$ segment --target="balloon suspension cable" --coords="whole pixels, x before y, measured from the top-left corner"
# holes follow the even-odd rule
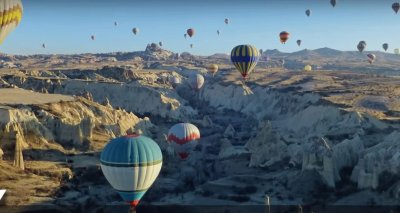
[[[248,87],[246,83],[248,80],[248,78],[244,78],[243,80],[242,78],[241,84],[242,82],[242,87],[246,95],[249,95],[254,94],[250,87]]]

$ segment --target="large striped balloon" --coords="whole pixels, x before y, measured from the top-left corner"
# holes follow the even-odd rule
[[[246,78],[254,69],[255,68],[260,57],[260,53],[258,49],[255,47],[251,45],[241,45],[234,47],[231,52],[231,60],[234,65],[244,78]]]
[[[185,160],[194,149],[197,144],[197,142],[200,138],[200,132],[198,128],[192,124],[188,123],[180,123],[171,127],[170,131],[169,129],[167,140],[173,147],[182,160]]]
[[[21,1],[19,0],[0,0],[0,44],[2,44],[4,40],[16,27],[20,22],[22,18],[23,11],[23,7]]]
[[[113,188],[120,194],[124,201],[129,202],[131,206],[136,207],[140,200],[156,179],[162,167],[162,154],[160,149],[156,142],[147,137],[139,135],[128,135],[122,137],[116,138],[110,141],[103,150],[100,157],[101,167],[104,175]]]

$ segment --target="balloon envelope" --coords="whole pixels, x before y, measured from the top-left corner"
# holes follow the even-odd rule
[[[289,38],[290,34],[288,32],[284,31],[282,31],[279,35],[281,43],[285,44]]]
[[[260,57],[260,53],[258,49],[254,46],[250,45],[239,45],[235,47],[234,47],[231,52],[231,60],[233,64],[234,64],[236,68],[241,74],[243,78],[246,78],[254,69],[255,68]]]
[[[304,71],[312,71],[312,66],[311,65],[307,65],[304,67]]]
[[[191,37],[194,36],[195,32],[196,31],[192,28],[188,28],[190,29],[187,29],[187,36],[188,34],[190,38]]]
[[[133,28],[132,31],[135,35],[138,33],[139,33],[139,29],[137,28]]]
[[[224,22],[226,23],[224,24],[229,24],[229,19],[227,18],[225,18]]]
[[[335,7],[337,3],[337,1],[335,0],[331,0],[330,2],[333,7]]]
[[[301,46],[302,41],[301,40],[297,40],[296,42],[298,46]]]
[[[189,77],[189,83],[192,89],[195,90],[200,90],[202,87],[205,81],[204,77],[202,75],[198,74],[191,74]]]
[[[214,74],[217,73],[218,69],[219,68],[217,64],[212,64],[208,66],[208,70],[212,75],[216,75]]]
[[[397,55],[399,55],[400,53],[400,49],[399,48],[395,48],[397,49],[394,49],[394,53]]]
[[[198,128],[194,125],[189,123],[179,123],[171,127],[168,133],[167,140],[172,146],[182,160],[185,160],[190,154],[194,149],[197,144],[197,142],[200,138],[200,132]]]
[[[366,47],[366,42],[365,41],[361,41],[357,46],[357,48],[359,52],[363,52]]]
[[[392,4],[392,8],[395,12],[397,14],[400,8],[400,3],[397,2]]]
[[[371,65],[376,59],[376,55],[374,54],[367,54],[368,60]]]
[[[389,47],[388,43],[384,43],[382,46],[385,51],[387,51]]]
[[[311,15],[312,11],[309,9],[307,9],[306,12],[305,12],[308,17]]]
[[[105,177],[110,184],[120,195],[124,201],[129,202],[131,206],[136,206],[140,200],[156,179],[162,167],[162,154],[160,149],[156,142],[147,137],[139,135],[129,135],[117,138],[110,141],[103,150],[100,157],[100,162],[102,171]]]
[[[5,39],[19,24],[22,18],[23,12],[23,8],[21,0],[1,0],[0,3],[0,21],[0,34],[0,44],[2,44]]]

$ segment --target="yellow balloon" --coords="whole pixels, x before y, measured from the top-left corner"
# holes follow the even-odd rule
[[[208,71],[213,75],[216,75],[214,74],[218,71],[218,67],[219,68],[217,64],[212,64],[208,67]]]
[[[312,66],[311,65],[307,65],[304,67],[304,71],[312,71]]]
[[[20,22],[22,18],[23,11],[23,7],[21,1],[22,0],[1,0],[0,3],[0,44],[2,44],[5,38],[17,27]]]

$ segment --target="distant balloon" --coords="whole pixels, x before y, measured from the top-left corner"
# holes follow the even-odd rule
[[[187,38],[187,34],[184,34],[184,38],[186,39]]]
[[[229,19],[227,18],[225,18],[224,22],[226,23],[224,24],[229,24]]]
[[[120,195],[124,201],[128,202],[134,209],[138,204],[140,200],[156,179],[162,167],[162,154],[160,149],[156,142],[147,137],[139,135],[129,135],[113,139],[105,146],[100,156],[100,161],[101,169],[105,177],[110,184]]]
[[[312,13],[313,12],[309,9],[307,9],[306,12],[305,12],[308,17],[310,17],[310,16]]]
[[[385,51],[387,51],[389,47],[388,43],[384,43],[382,46]]]
[[[95,40],[95,36],[93,34],[91,37],[91,40]]]
[[[190,44],[190,48],[193,48],[195,46],[192,44]]]
[[[288,32],[284,31],[282,31],[279,36],[280,38],[281,43],[285,44],[286,42],[289,38],[290,34]]]
[[[5,39],[19,24],[22,18],[23,12],[23,8],[21,0],[1,0],[0,3],[0,44],[2,44]]]
[[[160,41],[159,44],[159,46],[163,46],[163,42]]]
[[[260,52],[260,56],[264,55],[263,54],[263,50],[261,49],[258,51]]]
[[[217,64],[212,64],[208,66],[208,70],[213,76],[217,73],[219,68]]]
[[[395,48],[397,49],[394,49],[394,53],[397,55],[399,55],[400,53],[400,49],[399,48]]]
[[[178,77],[176,76],[172,76],[174,77],[170,78],[170,82],[173,88],[176,88],[180,83],[181,85],[181,79]]]
[[[132,31],[135,35],[139,33],[139,29],[135,27],[135,28],[132,29]]]
[[[280,64],[281,62],[282,68],[285,64],[285,60],[284,59],[280,59]]]
[[[115,20],[114,25],[115,26],[119,25],[118,24]]]
[[[297,40],[296,42],[298,46],[301,46],[302,40]]]
[[[44,42],[42,45],[43,48],[46,48],[46,44]]]
[[[255,46],[249,45],[241,45],[234,47],[231,52],[231,60],[237,69],[241,74],[243,78],[246,78],[254,69],[255,68],[260,57],[259,51]]]
[[[204,77],[200,74],[191,74],[189,77],[188,82],[189,80],[189,84],[193,90],[199,91],[203,86],[205,81]]]
[[[337,1],[335,0],[331,0],[330,2],[333,7],[335,7],[337,3]]]
[[[363,52],[366,47],[366,42],[364,41],[360,41],[358,45],[357,44],[357,48],[360,53]]]
[[[376,59],[376,55],[374,54],[367,54],[368,60],[368,61],[371,65]]]
[[[200,132],[198,128],[194,125],[189,123],[179,123],[171,127],[168,133],[167,140],[172,146],[182,160],[185,160],[195,148],[199,139],[200,139]]]
[[[400,3],[397,2],[392,4],[392,8],[395,12],[397,14],[400,8]]]
[[[311,65],[307,65],[304,67],[304,71],[312,71],[312,66]]]
[[[195,32],[196,31],[192,28],[188,28],[190,29],[187,29],[187,36],[188,34],[190,38],[191,37],[194,36]]]
[[[218,29],[217,31],[217,35],[220,35],[220,31]]]

